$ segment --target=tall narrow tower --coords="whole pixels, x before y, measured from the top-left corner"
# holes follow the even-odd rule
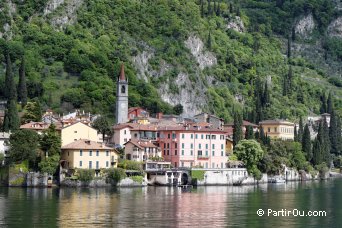
[[[116,103],[116,122],[117,124],[122,123],[126,123],[128,120],[128,82],[125,77],[124,69],[124,65],[122,64],[121,66],[120,73],[118,77],[117,84]]]

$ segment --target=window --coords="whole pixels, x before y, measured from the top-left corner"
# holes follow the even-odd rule
[[[199,149],[201,149],[201,142],[199,145]]]
[[[191,143],[191,149],[193,149],[193,143]]]
[[[225,149],[224,148],[224,144],[221,144],[221,150]]]
[[[165,154],[163,155],[166,155],[166,151],[165,148],[163,153]]]
[[[83,152],[84,151],[80,150],[80,156],[83,156]]]
[[[168,139],[170,139],[170,134],[168,134]]]
[[[184,167],[184,162],[181,162],[181,167]]]
[[[221,152],[221,156],[223,157],[224,156],[224,152],[222,150]]]
[[[221,162],[221,168],[223,168],[223,162]]]
[[[183,142],[182,145],[183,150],[185,146]]]
[[[79,166],[82,167],[82,161],[79,161]]]
[[[191,156],[193,156],[193,150],[191,150],[190,153]]]
[[[109,151],[106,151],[106,156],[109,156]]]
[[[274,132],[277,132],[277,127],[274,127]]]
[[[268,127],[268,132],[270,132],[270,127]]]
[[[126,89],[124,85],[122,85],[121,88],[121,93],[124,94],[125,94],[125,91]]]
[[[212,135],[212,139],[216,140],[214,139],[216,139],[216,135]]]
[[[201,135],[201,139],[204,139],[204,135],[202,133]]]
[[[96,154],[96,156],[99,156],[99,151],[97,149]]]
[[[223,140],[224,140],[224,135],[220,135],[220,139]]]
[[[124,142],[127,142],[127,138],[126,139],[125,137]]]
[[[212,144],[212,149],[215,149],[215,144]]]
[[[175,144],[175,148],[178,148],[178,144],[176,142]]]
[[[89,161],[89,169],[92,169],[92,161]]]
[[[206,161],[205,168],[208,168],[208,163]]]
[[[208,149],[208,144],[206,144],[206,149]]]
[[[177,150],[175,150],[175,155],[177,155]]]
[[[198,150],[198,156],[202,156],[202,150]]]
[[[199,138],[198,137],[198,134],[195,134],[195,139]]]
[[[96,161],[96,169],[99,169],[99,161]]]
[[[182,139],[186,138],[185,137],[184,133],[183,135],[182,133]]]
[[[77,133],[77,131],[74,131],[74,133]]]
[[[167,148],[170,148],[170,146],[168,142],[167,144]]]
[[[106,162],[106,166],[108,169],[109,165],[109,162],[107,160]]]
[[[176,134],[174,133],[172,133],[172,139],[176,139]]]
[[[167,155],[169,155],[169,150],[167,150]]]
[[[193,139],[193,134],[191,134],[191,139]]]
[[[175,164],[175,167],[177,167],[177,162],[173,163]]]
[[[206,135],[206,139],[210,139],[210,135]]]
[[[89,156],[92,156],[92,151],[90,149],[89,154]]]
[[[182,150],[181,154],[182,152],[182,156],[184,156],[184,150]]]
[[[208,157],[208,151],[206,151],[206,157]]]
[[[126,130],[124,130],[124,135],[126,135]]]
[[[212,151],[212,156],[215,156],[215,151]]]
[[[212,166],[212,168],[215,168],[215,163],[213,161]]]

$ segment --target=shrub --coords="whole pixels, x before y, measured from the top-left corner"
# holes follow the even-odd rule
[[[143,170],[142,168],[142,164],[143,163],[134,161],[128,160],[123,160],[119,165],[118,163],[118,167],[124,169],[129,170],[133,170],[140,171],[142,174]]]
[[[88,182],[94,179],[94,177],[95,171],[92,169],[80,169],[76,172],[78,172],[78,179],[81,181]]]
[[[107,176],[109,179],[113,180],[117,183],[121,180],[125,178],[126,176],[125,170],[121,168],[113,168],[106,170],[107,174]]]
[[[142,184],[143,182],[143,178],[144,180],[143,176],[132,176],[128,178],[132,179],[135,183],[136,182]]]
[[[193,170],[192,169],[191,174],[192,179],[203,180],[204,180],[204,175],[205,171],[203,170]]]

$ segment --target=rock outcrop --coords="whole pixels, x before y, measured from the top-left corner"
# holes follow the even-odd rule
[[[327,31],[329,36],[333,37],[342,38],[342,17],[339,17],[337,18],[333,21],[332,21],[328,27]]]
[[[295,25],[295,31],[296,35],[298,35],[302,38],[306,39],[309,38],[313,31],[315,27],[315,24],[314,19],[312,13],[309,14],[298,19],[296,24]]]

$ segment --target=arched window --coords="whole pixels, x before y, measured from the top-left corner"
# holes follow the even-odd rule
[[[125,93],[125,89],[126,89],[124,85],[122,85],[121,89],[121,93]]]

